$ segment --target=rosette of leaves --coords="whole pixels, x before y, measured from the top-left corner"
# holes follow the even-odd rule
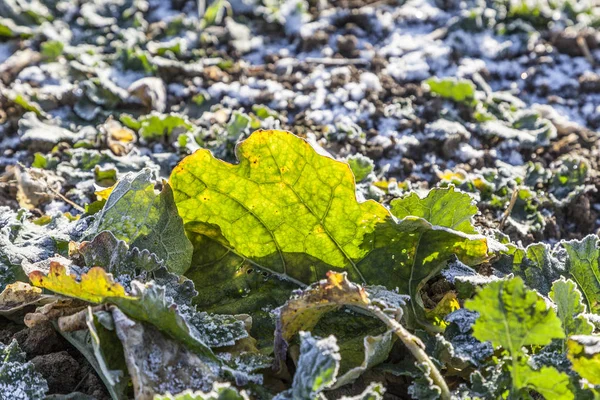
[[[422,314],[422,307],[418,292],[425,282],[439,271],[453,254],[469,265],[481,263],[497,248],[496,243],[478,234],[472,225],[471,218],[477,211],[469,196],[451,188],[434,190],[425,198],[411,197],[392,206],[391,212],[375,201],[357,202],[355,180],[348,165],[319,154],[305,141],[286,131],[257,131],[236,148],[239,164],[231,164],[215,159],[208,150],[200,150],[184,159],[173,171],[170,178],[176,204],[195,249],[193,266],[186,275],[195,282],[201,305],[224,308],[235,303],[238,312],[248,312],[257,306],[257,296],[268,296],[253,283],[252,272],[256,270],[287,282],[282,285],[271,280],[268,284],[276,288],[270,295],[287,285],[303,286],[319,279],[329,270],[346,271],[352,280],[373,285],[379,284],[411,296],[414,314]]]

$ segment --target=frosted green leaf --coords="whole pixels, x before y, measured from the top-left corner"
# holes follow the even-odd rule
[[[194,390],[211,390],[213,382],[217,379],[219,364],[212,362],[194,353],[187,347],[165,336],[155,327],[149,324],[130,319],[118,308],[113,307],[112,312],[116,333],[122,343],[126,362],[133,384],[136,399],[152,399],[155,394],[179,393],[187,389]]]
[[[166,182],[160,194],[156,194],[151,170],[145,169],[137,174],[130,173],[124,176],[117,184],[110,194],[104,207],[98,215],[90,233],[94,234],[108,230],[118,239],[123,240],[133,247],[145,249],[157,255],[159,259],[164,260],[168,269],[176,274],[182,274],[190,267],[193,248],[184,231],[182,223],[177,211],[170,186]]]
[[[244,392],[240,392],[228,383],[221,383],[215,382],[211,391],[206,392],[187,390],[175,395],[170,394],[162,395],[156,395],[153,400],[248,400],[249,398]]]
[[[125,396],[125,392],[129,383],[129,379],[123,353],[123,348],[114,330],[114,325],[110,313],[103,311],[98,312],[97,315],[102,314],[103,320],[108,321],[107,324],[111,324],[110,329],[104,326],[99,320],[91,311],[91,307],[88,307],[88,312],[86,316],[86,322],[88,329],[84,329],[71,332],[66,332],[59,329],[58,324],[54,324],[56,328],[62,336],[70,342],[86,359],[94,369],[103,382],[113,400],[120,400]]]
[[[10,399],[23,399],[40,400],[45,398],[45,394],[48,389],[48,385],[42,375],[35,371],[34,366],[31,362],[26,361],[25,353],[22,353],[17,342],[14,338],[8,346],[0,342],[0,394],[3,398]]]
[[[338,372],[340,359],[339,348],[333,335],[323,339],[314,338],[309,332],[301,332],[300,356],[298,362],[291,389],[276,396],[274,400],[284,400],[288,399],[301,400],[307,400],[320,399],[319,394],[324,390],[332,386],[336,379]]]
[[[582,377],[586,379],[591,383],[595,385],[600,385],[600,336],[595,336],[577,335],[569,338],[567,343],[568,351],[568,357],[572,363],[572,368]]]
[[[200,287],[216,280],[230,285],[231,280],[245,281],[238,273],[243,262],[301,285],[317,281],[331,270],[346,271],[352,281],[375,285],[380,284],[416,298],[418,292],[423,283],[440,270],[453,254],[471,266],[487,259],[489,250],[486,238],[434,225],[422,218],[411,216],[397,222],[382,205],[373,201],[357,202],[353,174],[348,165],[319,154],[305,141],[285,131],[257,131],[236,148],[239,164],[229,164],[214,158],[208,150],[200,150],[184,159],[174,170],[170,178],[177,206],[190,236],[199,236],[195,245],[197,252],[203,251],[204,262],[188,271],[202,295]],[[422,306],[418,299],[412,304],[416,312]],[[213,268],[215,261],[226,267]],[[220,257],[214,257],[211,252],[217,252]]]
[[[338,377],[333,387],[334,389],[353,382],[365,372],[375,366],[385,361],[390,354],[394,341],[395,337],[390,329],[389,331],[377,336],[366,336],[363,338],[364,354],[363,362],[359,365],[350,369]]]
[[[585,185],[589,172],[590,168],[586,160],[575,158],[563,158],[552,175],[549,185],[549,193],[552,200],[556,202],[558,206],[564,206],[569,204],[581,193],[588,189]]]
[[[400,219],[410,216],[421,217],[433,225],[441,226],[453,229],[464,233],[473,234],[477,233],[473,225],[473,217],[477,214],[478,210],[469,194],[458,191],[452,186],[446,188],[436,189],[430,190],[426,197],[420,198],[418,194],[414,192],[401,199],[396,199],[391,202],[391,211],[394,216]]]
[[[590,235],[581,240],[574,240],[561,243],[568,254],[567,269],[569,274],[581,289],[583,293],[585,300],[592,313],[600,313],[600,248],[598,245],[598,237],[595,235]]]
[[[557,306],[557,315],[561,321],[564,332],[567,338],[573,335],[588,335],[592,333],[594,329],[593,325],[584,315],[586,312],[586,307],[582,300],[582,295],[573,281],[561,278],[553,283],[549,296]]]

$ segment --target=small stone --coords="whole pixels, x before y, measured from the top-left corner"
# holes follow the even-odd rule
[[[337,42],[337,47],[340,54],[345,57],[350,58],[354,58],[358,56],[358,49],[357,51],[358,42],[357,38],[353,35],[346,35],[338,37]]]

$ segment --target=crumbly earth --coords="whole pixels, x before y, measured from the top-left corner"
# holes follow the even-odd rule
[[[484,233],[496,228],[523,245],[539,241],[553,244],[563,239],[581,238],[600,229],[600,175],[600,33],[600,7],[594,2],[539,2],[539,9],[524,0],[520,11],[508,1],[460,0],[357,0],[215,1],[203,19],[199,21],[196,0],[96,0],[92,1],[36,0],[23,5],[0,0],[0,191],[0,208],[26,211],[26,217],[44,226],[43,217],[68,213],[69,217],[92,212],[97,191],[112,186],[124,173],[150,167],[157,179],[166,178],[179,160],[202,146],[227,161],[235,161],[235,144],[256,129],[282,128],[293,132],[339,160],[362,154],[372,160],[374,168],[359,184],[359,198],[373,198],[385,202],[413,190],[423,192],[432,187],[454,185],[472,194],[480,210],[476,224]],[[6,344],[14,337],[49,384],[50,394],[80,392],[100,399],[109,398],[104,386],[86,360],[48,324],[29,329],[4,319],[0,322],[0,340]],[[448,289],[446,280],[429,282],[424,297],[426,305],[434,306]],[[453,87],[449,92],[435,87],[434,78]],[[465,92],[458,93],[457,83],[466,83]],[[387,391],[393,399],[396,392],[392,384]]]

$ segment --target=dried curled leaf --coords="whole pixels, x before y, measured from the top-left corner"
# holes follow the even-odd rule
[[[165,289],[151,283],[144,286],[140,284],[133,285],[134,293],[130,295],[126,293],[124,287],[114,281],[112,276],[99,267],[92,268],[78,280],[76,276],[67,274],[65,267],[55,262],[50,265],[50,271],[47,276],[38,271],[30,273],[30,280],[35,286],[42,287],[57,293],[98,304],[103,303],[109,303],[117,305],[127,314],[133,318],[153,324],[159,329],[185,344],[192,350],[212,360],[216,359],[213,353],[200,337],[196,329],[189,325],[185,318],[180,315],[177,309],[165,296]]]
[[[277,310],[277,335],[281,335],[284,340],[288,341],[301,330],[311,330],[323,315],[345,305],[357,305],[365,306],[371,303],[365,291],[362,287],[351,282],[347,279],[347,275],[333,272],[328,272],[326,280],[321,280],[293,297],[284,305]]]
[[[23,282],[17,281],[17,282],[7,285],[0,295],[0,315],[7,317],[19,312],[28,306],[39,305],[51,302],[55,300],[55,296],[43,295],[41,289],[32,286]]]

